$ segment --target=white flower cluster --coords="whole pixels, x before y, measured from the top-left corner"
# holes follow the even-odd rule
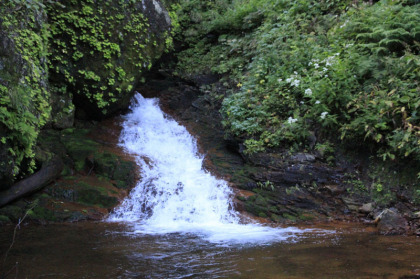
[[[294,77],[289,77],[291,78],[287,78],[286,81],[286,82],[291,84],[293,86],[298,87],[300,83],[300,80]]]
[[[319,59],[311,59],[313,60],[309,62],[308,65],[309,66],[314,65],[314,68],[317,69],[320,67],[319,64]]]
[[[297,72],[295,71],[294,70],[294,75],[293,75],[289,78],[286,79],[286,82],[293,86],[298,87],[300,83],[299,76]],[[279,80],[278,80],[279,82],[281,81]]]
[[[329,56],[322,61],[324,63],[325,63],[326,66],[330,66],[334,64],[336,60],[336,56],[337,57],[341,54],[339,53],[335,53],[334,55],[330,56]]]
[[[289,117],[287,121],[290,125],[291,124],[297,122],[297,119],[292,117]]]
[[[325,118],[328,113],[329,112],[322,112],[320,116],[321,119],[325,119]]]
[[[334,55],[330,56],[329,56],[321,61],[318,59],[311,59],[313,60],[308,63],[308,66],[312,66],[313,65],[315,69],[317,69],[321,67],[320,64],[324,64],[326,66],[322,68],[322,72],[324,72],[324,73],[329,69],[325,68],[331,66],[336,62],[336,58],[341,54],[339,53],[335,53]]]
[[[308,89],[305,90],[304,94],[307,96],[311,96],[312,94],[312,90],[308,88]]]

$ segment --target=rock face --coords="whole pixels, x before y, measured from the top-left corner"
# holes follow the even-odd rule
[[[52,54],[50,58],[52,66],[50,80],[55,94],[62,95],[64,100],[72,97],[81,117],[87,118],[101,119],[122,109],[127,108],[134,91],[134,87],[139,81],[142,76],[151,66],[154,60],[160,56],[171,44],[170,29],[171,21],[167,11],[158,0],[128,1],[106,0],[104,1],[61,1],[63,4],[48,5],[48,14],[51,27],[51,41]]]

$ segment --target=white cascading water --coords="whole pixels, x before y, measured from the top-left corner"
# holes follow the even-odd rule
[[[225,181],[218,179],[202,168],[203,156],[198,153],[196,142],[186,129],[175,121],[167,117],[159,108],[157,99],[147,99],[138,94],[134,98],[131,108],[132,112],[126,115],[120,138],[120,145],[128,152],[135,155],[142,172],[142,179],[120,206],[109,217],[108,221],[120,221],[132,223],[136,233],[156,234],[175,233],[194,233],[211,242],[250,242],[254,243],[278,241],[289,238],[292,234],[302,232],[295,228],[280,229],[268,227],[257,224],[240,224],[238,214],[232,207],[232,192]]]

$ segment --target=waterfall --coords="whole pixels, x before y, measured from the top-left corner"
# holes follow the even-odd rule
[[[133,225],[135,233],[155,234],[178,233],[192,233],[212,242],[267,242],[283,240],[300,230],[293,228],[282,229],[269,227],[251,223],[247,224],[240,224],[238,213],[233,209],[232,200],[233,193],[225,181],[217,178],[202,168],[203,155],[199,154],[196,141],[185,128],[163,113],[159,107],[157,99],[145,98],[138,94],[134,97],[131,107],[131,112],[124,116],[123,128],[120,137],[120,145],[128,152],[134,155],[141,170],[141,179],[125,200],[109,217],[108,221],[122,221]]]

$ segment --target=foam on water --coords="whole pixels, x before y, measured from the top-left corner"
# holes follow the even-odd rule
[[[128,152],[135,155],[137,162],[141,169],[142,178],[122,204],[110,216],[108,220],[128,222],[132,224],[136,233],[156,234],[177,233],[193,233],[211,242],[256,243],[264,243],[284,240],[303,231],[295,228],[278,229],[251,223],[247,224],[240,224],[238,213],[233,209],[231,198],[233,194],[225,181],[218,179],[202,168],[203,156],[198,153],[196,141],[185,128],[164,114],[159,107],[157,99],[147,99],[138,94],[134,98],[131,108],[132,112],[126,115],[120,138],[120,145]]]

